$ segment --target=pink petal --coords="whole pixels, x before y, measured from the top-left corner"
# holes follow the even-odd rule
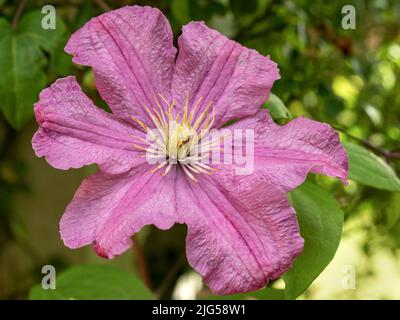
[[[104,171],[115,173],[122,172],[144,161],[133,148],[132,144],[134,140],[130,135],[144,135],[144,134],[117,119],[112,115],[94,106],[91,100],[83,93],[74,77],[67,77],[56,81],[53,85],[41,92],[39,102],[35,104],[35,114],[39,127],[32,140],[33,149],[38,157],[44,156],[51,166],[60,169],[78,168],[93,163],[98,163]]]
[[[277,65],[268,58],[261,55],[256,50],[248,49],[222,35],[218,32],[209,28],[202,22],[191,22],[183,28],[183,32],[178,41],[179,45],[179,51],[172,86],[172,93],[178,102],[178,107],[182,106],[189,94],[192,106],[201,96],[203,100],[202,109],[211,101],[216,105],[216,119],[215,126],[219,127],[230,120],[255,114],[262,104],[267,100],[274,81],[280,78]]]
[[[177,181],[177,196],[178,210],[183,216],[183,221],[188,224],[187,251],[188,260],[192,267],[204,277],[204,281],[215,294],[231,294],[252,291],[262,288],[267,284],[268,280],[277,278],[291,267],[293,261],[302,250],[303,244],[295,214],[283,192],[274,186],[262,180],[257,175],[241,176],[235,175],[234,170],[224,170],[214,175],[200,177],[198,184],[184,178]]]
[[[65,245],[71,248],[76,248],[93,243],[97,253],[106,258],[112,258],[126,251],[132,244],[130,238],[133,234],[141,229],[144,225],[153,224],[162,229],[169,229],[176,220],[175,211],[175,171],[170,172],[166,177],[157,174],[151,174],[147,165],[136,168],[129,172],[118,175],[108,175],[100,172],[87,178],[78,189],[72,201],[67,208],[60,222],[60,232]]]
[[[336,131],[331,128],[328,124],[315,121],[304,118],[298,118],[283,126],[276,125],[271,119],[267,110],[260,110],[255,117],[250,117],[237,122],[230,127],[232,129],[255,129],[255,147],[254,151],[255,159],[255,169],[260,172],[264,178],[274,185],[279,186],[285,191],[289,191],[303,183],[309,171],[339,178],[346,184],[348,175],[348,157],[344,148],[340,143],[339,137]]]
[[[108,104],[115,114],[127,119],[132,115],[139,118],[143,121],[147,121],[143,108],[144,104],[154,106],[154,98],[158,93],[169,99],[176,50],[173,46],[173,35],[168,21],[158,9],[148,7],[128,6],[111,11],[94,18],[73,34],[65,49],[68,53],[72,54],[75,63],[93,67],[97,87],[102,97]]]

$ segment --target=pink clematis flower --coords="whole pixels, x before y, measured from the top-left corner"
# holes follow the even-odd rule
[[[169,229],[175,222],[188,225],[187,254],[189,264],[203,276],[206,283],[217,295],[251,291],[264,287],[270,279],[276,279],[289,269],[304,247],[295,213],[285,194],[302,183],[310,171],[336,177],[346,182],[348,170],[347,154],[341,145],[337,134],[329,125],[301,118],[279,127],[272,121],[267,110],[260,110],[260,106],[268,99],[272,84],[280,77],[277,65],[268,58],[231,40],[200,22],[192,22],[184,27],[178,41],[179,52],[174,48],[172,31],[165,17],[157,8],[130,6],[106,13],[91,20],[72,36],[64,50],[72,55],[75,63],[93,67],[98,92],[112,110],[112,115],[96,107],[80,88],[74,77],[60,79],[41,92],[39,101],[35,106],[35,114],[39,127],[32,142],[36,155],[45,158],[52,167],[65,170],[95,163],[99,165],[99,172],[83,181],[60,221],[61,237],[67,247],[76,248],[91,244],[99,255],[106,258],[113,258],[131,247],[131,236],[145,225],[152,224],[161,229]],[[254,171],[248,175],[236,175],[234,164],[205,165],[190,159],[185,148],[200,128],[220,128],[231,120],[238,120],[230,128],[254,130]],[[179,160],[173,164],[163,162],[155,168],[142,155],[150,146],[146,145],[146,135],[154,128],[160,131],[172,130],[175,139],[160,145],[166,156]],[[178,119],[177,127],[168,129],[164,117]]]

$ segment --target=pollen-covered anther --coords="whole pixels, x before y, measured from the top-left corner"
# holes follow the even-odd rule
[[[165,167],[162,176],[169,173],[173,165],[179,165],[190,179],[197,181],[195,174],[211,174],[215,169],[203,163],[203,159],[207,158],[212,150],[217,150],[219,146],[219,139],[209,140],[208,133],[213,124],[215,117],[215,107],[212,102],[208,103],[202,112],[197,116],[198,110],[203,98],[199,98],[189,112],[189,98],[187,98],[182,113],[175,112],[175,103],[174,99],[170,104],[162,95],[158,95],[166,106],[165,111],[156,97],[154,98],[156,107],[151,109],[144,105],[147,116],[154,127],[151,128],[139,120],[134,117],[131,118],[147,133],[147,139],[134,136],[138,143],[134,143],[134,147],[144,152],[146,157],[150,159],[155,159],[160,162],[152,169],[153,173]]]

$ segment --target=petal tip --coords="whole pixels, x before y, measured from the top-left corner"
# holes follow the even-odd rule
[[[106,250],[98,243],[100,242],[94,241],[92,245],[93,245],[93,248],[97,255],[105,259],[112,259],[113,257],[113,256],[108,254]]]

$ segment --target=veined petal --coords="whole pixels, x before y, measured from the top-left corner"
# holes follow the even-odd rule
[[[203,276],[205,282],[215,294],[231,294],[256,290],[265,286],[269,280],[277,278],[291,267],[293,261],[302,250],[303,244],[294,210],[290,205],[284,193],[276,187],[261,179],[257,175],[241,176],[236,176],[233,169],[225,170],[210,176],[202,176],[198,183],[194,183],[185,178],[177,180],[177,197],[178,211],[183,215],[182,220],[188,225],[187,248],[187,254],[190,265]]]
[[[169,23],[163,14],[156,8],[133,6],[128,6],[111,11],[94,18],[73,34],[65,49],[69,53],[73,55],[73,61],[79,64],[91,66],[94,71],[97,88],[114,113],[123,118],[128,119],[133,115],[146,123],[148,120],[142,105],[154,105],[154,97],[160,94],[169,99],[176,50],[173,46],[173,36]]]
[[[78,168],[88,164],[97,163],[105,171],[112,173],[124,172],[144,161],[132,145],[133,141],[132,135],[143,135],[143,133],[118,120],[112,115],[96,107],[88,97],[84,94],[76,81],[75,77],[66,77],[58,80],[48,88],[43,90],[40,94],[39,102],[35,104],[35,114],[39,127],[32,140],[33,149],[38,157],[44,156],[50,165],[58,169]]]
[[[202,102],[199,113],[211,102],[216,105],[216,116],[214,127],[219,127],[230,120],[255,114],[262,104],[267,100],[274,81],[280,78],[277,65],[268,58],[261,55],[256,50],[248,49],[233,41],[228,39],[218,32],[209,28],[202,22],[192,22],[183,27],[182,34],[178,40],[179,50],[172,86],[172,93],[178,102],[177,107],[183,106],[188,95],[192,105],[202,97]]]
[[[348,175],[348,157],[346,151],[340,142],[338,133],[328,124],[315,121],[304,118],[298,118],[281,127],[273,122],[267,110],[260,110],[256,116],[247,118],[237,122],[230,127],[232,129],[254,129],[255,135],[255,145],[254,149],[255,163],[255,170],[260,172],[264,178],[274,185],[279,186],[285,191],[289,191],[303,183],[306,177],[309,172],[317,173],[339,178],[346,184]]]
[[[90,244],[93,244],[96,251],[99,255],[110,259],[124,252],[132,245],[130,237],[145,225],[153,224],[162,229],[169,229],[176,220],[175,211],[175,171],[164,177],[158,174],[152,174],[148,169],[148,165],[135,168],[129,172],[118,175],[110,175],[100,172],[87,178],[78,189],[72,201],[68,206],[60,222],[60,232],[65,245],[71,248],[76,248]]]

